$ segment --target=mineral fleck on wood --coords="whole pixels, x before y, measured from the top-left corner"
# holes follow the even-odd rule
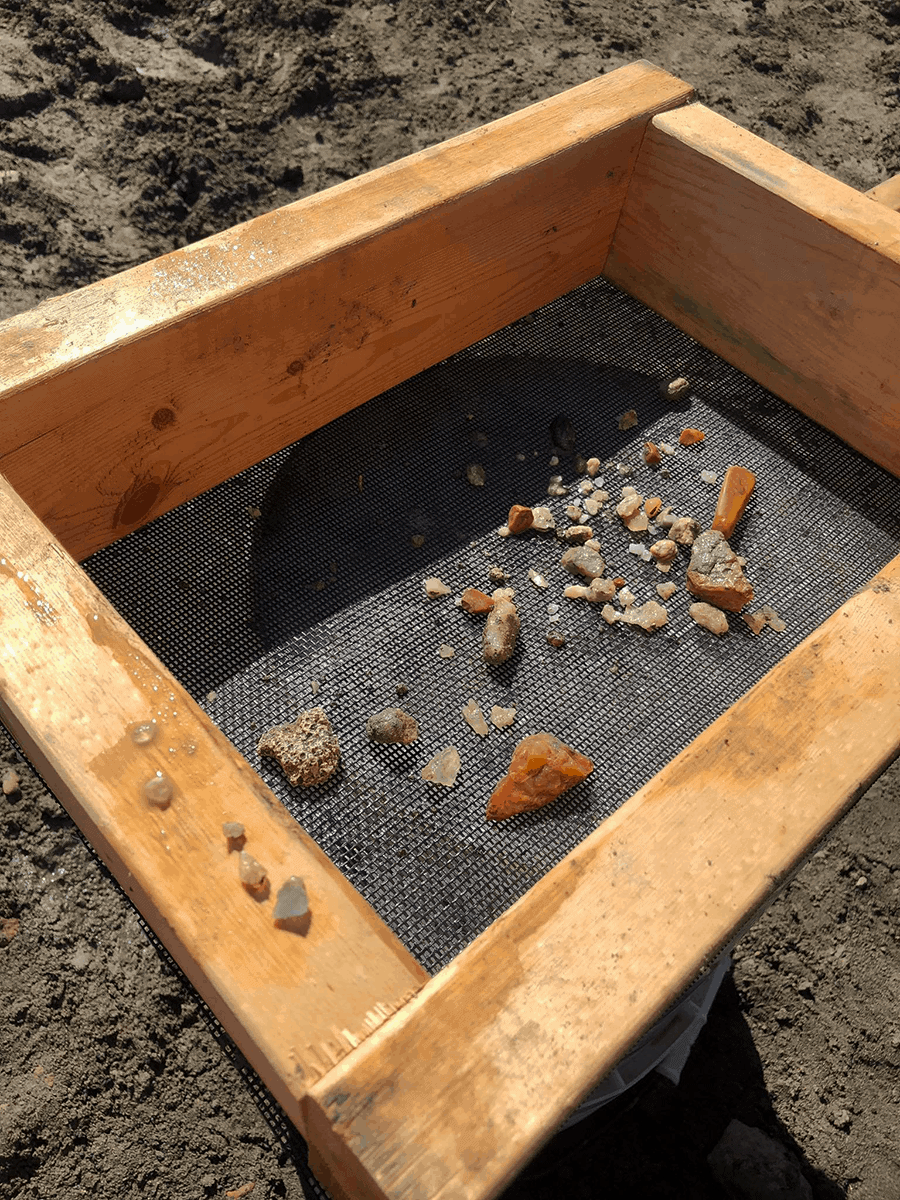
[[[222,827],[224,836],[230,841],[238,841],[244,837],[245,829],[244,824],[237,822],[225,822]]]
[[[309,902],[305,886],[302,879],[298,876],[292,876],[278,889],[273,915],[274,920],[288,920],[305,916],[309,911]]]
[[[699,535],[694,542],[686,579],[688,590],[699,599],[732,612],[740,612],[753,598],[753,588],[744,575],[738,557],[732,550],[723,534],[717,530],[709,530]]]
[[[507,661],[514,652],[520,627],[518,612],[514,603],[507,599],[499,599],[488,615],[483,635],[483,660],[490,665],[499,665]]]
[[[488,736],[489,730],[484,715],[480,707],[474,698],[468,700],[464,707],[461,710],[461,714],[470,727],[478,734],[483,737]]]
[[[487,820],[500,820],[545,806],[586,778],[594,768],[591,760],[563,743],[556,737],[547,733],[539,733],[524,738],[515,748],[509,772],[495,789],[489,801],[486,813]]]
[[[242,884],[251,889],[258,888],[265,882],[266,876],[265,868],[245,850],[240,853],[238,865],[239,877]]]
[[[696,623],[717,635],[722,635],[728,632],[729,627],[725,614],[719,609],[705,602],[700,602],[689,605],[689,614]]]
[[[417,722],[411,715],[396,707],[388,707],[370,716],[366,722],[366,732],[371,742],[379,744],[410,744],[418,739],[419,731]]]
[[[422,778],[427,782],[433,782],[450,788],[455,784],[460,767],[460,760],[458,752],[454,746],[448,746],[433,757],[420,772]]]
[[[291,785],[307,787],[326,782],[335,773],[340,761],[339,744],[324,709],[316,707],[301,712],[295,721],[271,728],[260,739],[257,749],[260,755],[274,758],[282,768]]]
[[[525,531],[533,526],[534,522],[534,514],[530,507],[517,504],[510,507],[507,523],[508,527],[513,534],[517,534]]]
[[[463,610],[472,614],[480,615],[489,612],[494,606],[494,599],[479,589],[470,587],[463,591],[460,601],[460,606]]]

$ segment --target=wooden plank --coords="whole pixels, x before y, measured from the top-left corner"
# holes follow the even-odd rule
[[[0,326],[0,416],[5,430],[0,469],[74,556],[80,558],[208,488],[357,405],[600,273],[648,117],[692,98],[690,87],[650,64],[636,63],[511,116],[69,295],[54,299]]]
[[[577,1103],[729,941],[763,908],[820,838],[900,751],[900,563],[899,556],[626,803],[424,988],[409,1005],[312,1088],[305,1103],[316,1174],[337,1198],[484,1200],[502,1188]]]
[[[429,977],[242,758],[0,476],[0,717],[291,1118],[300,1121],[299,1101],[307,1087],[421,986]],[[238,881],[237,854],[229,851],[221,826],[227,820],[245,824],[248,850],[267,869],[272,888],[268,897],[255,899]],[[271,912],[278,887],[294,873],[306,881],[312,916],[306,933],[276,928]],[[148,804],[141,789],[158,769],[174,781],[174,799],[165,812]],[[128,729],[154,719],[158,733],[149,745],[136,745]]]
[[[900,174],[896,174],[866,192],[867,196],[895,211],[900,212]]]
[[[645,138],[604,274],[720,355],[891,472],[900,476],[900,251],[900,215],[770,145],[698,104],[655,119]]]

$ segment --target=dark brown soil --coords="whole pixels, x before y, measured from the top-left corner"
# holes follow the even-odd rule
[[[0,318],[468,129],[643,56],[692,82],[707,105],[856,188],[867,189],[900,169],[900,5],[892,0],[827,0],[826,4],[748,0],[503,0],[455,8],[432,0],[293,2],[286,0],[0,0]],[[302,1196],[299,1143],[274,1132],[251,1073],[206,1018],[201,1003],[149,941],[134,911],[80,840],[65,813],[21,762],[22,791],[0,798],[0,1198],[215,1198],[254,1180],[252,1199]],[[510,1191],[510,1197],[724,1197],[705,1160],[733,1116],[774,1136],[797,1157],[816,1198],[900,1199],[900,770],[887,771],[738,948],[733,980],[727,980],[678,1088],[659,1079],[559,1141]],[[0,758],[12,764],[16,753],[0,740]]]

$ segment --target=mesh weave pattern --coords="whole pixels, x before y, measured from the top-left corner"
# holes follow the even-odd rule
[[[374,400],[98,553],[84,564],[90,575],[427,969],[437,971],[898,552],[900,482],[743,376],[646,308],[600,278]],[[757,602],[773,604],[788,630],[754,637],[738,617],[721,640],[692,624],[683,587],[669,602],[669,624],[656,634],[603,623],[597,606],[563,600],[562,543],[536,533],[503,540],[496,533],[511,503],[548,504],[565,527],[564,508],[578,492],[556,500],[545,495],[550,474],[577,485],[572,455],[550,467],[549,420],[562,411],[574,422],[578,452],[597,456],[614,504],[626,482],[709,525],[719,489],[699,477],[738,462],[757,473],[757,489],[731,544],[746,559]],[[544,810],[497,824],[484,821],[486,800],[524,734],[550,730],[595,760],[590,779]],[[292,790],[274,761],[255,755],[259,734],[316,703],[325,706],[342,746],[342,768],[325,786]],[[492,670],[480,661],[481,620],[423,594],[422,580],[436,573],[458,594],[468,585],[490,590],[490,565],[507,568],[523,620],[519,646],[511,662]],[[593,520],[611,576],[622,574],[642,603],[662,580],[683,583],[685,559],[667,577],[627,552],[630,536],[616,518]],[[363,728],[370,713],[395,703],[398,681],[410,688],[403,704],[420,722],[420,741],[406,748],[369,745]],[[458,712],[469,698],[519,709],[514,726],[480,739]],[[641,464],[644,439],[674,443],[685,424],[704,429],[707,440],[664,461],[667,478]],[[418,771],[433,753],[453,743],[463,766],[453,789],[423,784]],[[560,651],[546,644],[547,605],[557,602],[567,643]],[[676,404],[661,398],[658,382],[683,375],[693,383],[689,398]],[[468,484],[464,468],[475,461],[486,470],[483,488]],[[545,574],[551,587],[539,592],[525,577],[532,565]],[[615,417],[633,407],[640,424],[622,433]],[[606,463],[632,464],[634,477],[624,478]],[[437,657],[441,642],[455,647],[455,658]]]

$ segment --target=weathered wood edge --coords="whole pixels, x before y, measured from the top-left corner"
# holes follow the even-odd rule
[[[357,1200],[487,1200],[503,1188],[570,1111],[727,943],[762,910],[807,854],[900,750],[900,556],[771,671],[425,987],[415,999],[311,1089],[305,1102],[314,1171],[335,1197]]]
[[[769,144],[698,104],[653,119],[645,137],[603,274],[881,466],[900,476],[900,340],[895,336],[900,313],[900,215]]]
[[[0,476],[0,717],[199,992],[293,1120],[302,1121],[298,1102],[310,1082],[324,1073],[422,985],[429,976],[292,817],[252,769]],[[304,878],[312,911],[308,929],[276,929],[271,913],[278,888],[293,874]],[[267,870],[271,888],[254,897],[238,882],[238,853],[230,851],[221,827],[226,820],[245,824],[247,849]],[[160,769],[175,783],[175,796],[164,812],[147,804],[142,785]],[[151,745],[135,745],[128,729],[151,720],[158,730]]]
[[[900,174],[897,174],[870,189],[864,194],[873,199],[894,211],[900,212]]]
[[[507,117],[74,293],[49,301],[0,325],[0,413],[5,429],[0,468],[41,519],[78,560],[343,413],[601,272],[644,130],[653,114],[692,99],[691,87],[649,63],[635,63]]]

